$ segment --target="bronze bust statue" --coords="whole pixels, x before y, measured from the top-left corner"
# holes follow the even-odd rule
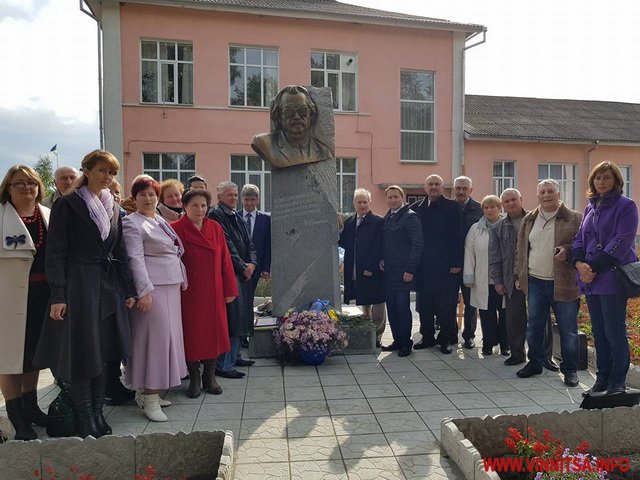
[[[306,88],[296,85],[283,88],[275,98],[270,111],[270,116],[275,129],[270,133],[259,134],[254,137],[252,143],[252,148],[259,156],[270,164],[272,169],[277,169],[297,165],[335,159],[331,149],[325,144],[313,136],[312,131],[317,119],[317,107]]]

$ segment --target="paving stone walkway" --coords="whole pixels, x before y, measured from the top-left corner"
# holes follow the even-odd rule
[[[197,399],[188,399],[181,388],[167,392],[166,397],[175,404],[165,410],[170,422],[150,423],[136,406],[106,407],[107,418],[116,435],[222,429],[233,431],[236,443],[235,476],[236,480],[341,479],[463,479],[462,474],[439,448],[440,426],[442,418],[570,410],[577,409],[581,399],[581,392],[593,384],[593,373],[579,372],[581,383],[578,388],[566,388],[560,374],[547,371],[531,379],[519,379],[514,374],[519,367],[506,367],[498,351],[485,359],[478,348],[470,351],[458,348],[452,355],[442,355],[438,349],[415,351],[410,357],[400,358],[394,353],[330,357],[322,366],[281,366],[274,360],[258,359],[255,366],[241,369],[248,374],[241,380],[219,379],[224,392],[221,396],[203,395]],[[44,408],[58,394],[49,374],[41,378],[40,402]],[[390,332],[386,332],[384,341],[390,341]],[[414,320],[414,332],[419,329]]]

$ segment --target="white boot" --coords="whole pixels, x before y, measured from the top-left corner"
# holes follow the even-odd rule
[[[143,408],[143,397],[142,399],[143,394],[139,391],[137,391],[136,390],[135,401],[140,408]],[[159,400],[161,408],[162,407],[167,407],[172,405],[171,401],[160,398]]]
[[[143,406],[142,407],[144,413],[149,420],[156,422],[165,422],[169,419],[162,411],[160,404],[160,399],[158,394],[151,394],[147,395],[143,394],[142,399]]]

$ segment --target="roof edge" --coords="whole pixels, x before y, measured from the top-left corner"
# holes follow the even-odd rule
[[[640,142],[633,140],[625,141],[621,140],[617,140],[577,138],[549,137],[504,136],[484,134],[477,134],[471,133],[465,129],[464,134],[465,140],[492,141],[500,141],[536,143],[555,143],[592,145],[597,141],[599,145],[618,146],[640,146]]]
[[[199,3],[194,3],[190,0],[120,0],[121,4],[142,4],[194,9],[208,10],[275,17],[296,18],[311,20],[337,21],[347,23],[360,23],[373,25],[390,26],[431,30],[463,32],[469,35],[474,33],[487,31],[487,27],[479,24],[467,24],[448,21],[444,19],[440,22],[431,21],[426,16],[422,22],[399,18],[389,19],[370,17],[365,15],[332,13],[317,13],[306,10],[298,10],[292,11],[284,9],[270,9]]]

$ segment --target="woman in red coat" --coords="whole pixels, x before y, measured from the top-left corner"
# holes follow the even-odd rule
[[[183,243],[185,251],[182,260],[186,268],[188,280],[188,289],[182,292],[182,317],[186,360],[190,378],[188,397],[197,398],[201,394],[200,381],[205,390],[213,394],[221,394],[222,390],[215,380],[215,359],[220,355],[230,350],[226,308],[225,303],[230,303],[238,296],[238,292],[232,262],[223,231],[219,224],[206,217],[211,198],[210,192],[205,191],[191,190],[183,195],[183,204],[187,215],[171,224]],[[205,367],[201,378],[200,374],[200,361]]]

